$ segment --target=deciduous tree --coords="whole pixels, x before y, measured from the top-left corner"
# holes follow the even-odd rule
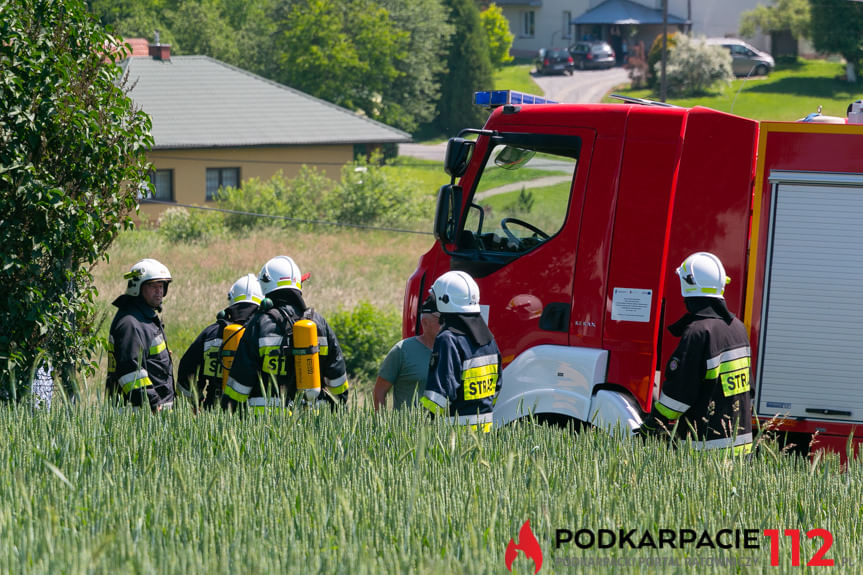
[[[0,217],[0,243],[3,247],[0,280],[3,290],[0,311],[0,396],[15,397],[28,383],[36,366],[48,362],[65,381],[71,381],[75,369],[86,368],[98,341],[92,328],[95,292],[90,271],[120,230],[132,224],[127,214],[135,208],[137,187],[147,180],[146,152],[151,144],[149,117],[135,109],[120,83],[121,71],[115,62],[124,56],[124,49],[88,13],[82,0],[18,0],[0,3]]]
[[[810,0],[811,8],[811,35],[815,48],[821,52],[840,53],[846,60],[846,77],[849,82],[856,82],[856,67],[863,58],[863,3],[844,0]]]
[[[509,23],[503,13],[502,9],[495,3],[491,3],[488,7],[480,13],[482,23],[486,33],[486,38],[489,50],[489,54],[492,66],[498,69],[509,62],[513,61],[510,51],[514,37],[510,30]]]
[[[493,89],[492,68],[484,30],[481,23],[478,8],[473,0],[445,0],[444,4],[450,9],[450,20],[455,26],[455,41],[451,44],[448,57],[448,72],[442,80],[442,96],[438,107],[437,128],[445,134],[453,135],[463,128],[482,126],[487,115],[487,111],[473,104],[474,91]]]

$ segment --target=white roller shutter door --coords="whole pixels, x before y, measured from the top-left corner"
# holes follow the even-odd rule
[[[863,175],[774,172],[770,178],[773,189],[766,276],[759,351],[757,410],[759,415],[851,422],[863,421]]]

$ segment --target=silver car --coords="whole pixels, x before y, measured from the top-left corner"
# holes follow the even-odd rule
[[[742,40],[730,38],[708,38],[705,42],[709,45],[719,45],[729,50],[732,57],[732,71],[737,76],[761,76],[766,75],[773,70],[775,63],[772,56],[755,48]]]

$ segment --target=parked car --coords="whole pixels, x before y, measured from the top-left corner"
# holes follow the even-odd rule
[[[757,49],[740,39],[728,38],[708,38],[705,42],[709,45],[718,45],[728,49],[732,57],[732,71],[737,76],[747,76],[751,74],[755,76],[766,75],[774,68],[775,64],[773,57],[768,54]]]
[[[610,68],[616,65],[616,56],[614,51],[608,43],[603,41],[583,41],[575,43],[571,46],[569,51],[572,56],[575,66],[582,70],[589,68]]]
[[[535,64],[537,74],[544,74],[559,73],[572,75],[573,71],[573,59],[567,49],[563,48],[549,48],[540,50]]]

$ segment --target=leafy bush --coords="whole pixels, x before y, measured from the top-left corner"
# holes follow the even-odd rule
[[[653,88],[658,87],[659,81],[662,52],[662,33],[654,39],[647,57],[647,64],[648,70],[647,83],[648,87]],[[679,34],[672,33],[667,35],[667,50],[670,52],[676,44]]]
[[[233,211],[280,216],[282,218],[262,218],[241,213],[225,214],[225,224],[229,229],[236,230],[262,226],[305,228],[302,224],[284,218],[311,220],[323,218],[323,201],[334,183],[316,168],[303,165],[300,169],[297,177],[291,180],[286,179],[282,171],[277,172],[270,180],[265,181],[255,178],[246,181],[241,188],[229,188],[222,191],[219,200],[219,207]]]
[[[290,227],[296,229],[311,229],[310,221],[328,221],[349,224],[372,225],[394,225],[416,220],[424,216],[423,207],[407,185],[394,178],[379,166],[379,157],[374,156],[369,160],[361,160],[343,166],[340,182],[334,182],[316,169],[303,166],[296,178],[288,181],[280,171],[268,181],[250,179],[239,189],[230,188],[222,192],[218,203],[221,208],[242,212],[281,216],[281,218],[266,218],[240,213],[224,215],[225,226],[233,230],[246,229],[258,226]]]
[[[373,382],[383,359],[393,345],[400,339],[401,329],[401,320],[399,314],[392,310],[388,311],[377,309],[365,300],[351,310],[339,310],[327,319],[338,339],[344,353],[349,377]]]
[[[730,53],[720,46],[713,46],[705,44],[702,40],[693,40],[687,36],[680,35],[674,48],[670,51],[667,64],[666,76],[668,93],[680,96],[703,94],[712,86],[718,82],[729,83],[733,78]]]
[[[183,207],[170,207],[158,219],[159,231],[168,241],[173,243],[177,242],[190,243],[209,240],[219,233],[222,227],[222,215],[217,212],[194,210],[191,213]]]
[[[377,158],[373,156],[370,161],[363,160],[347,165],[342,169],[341,181],[327,196],[325,213],[326,219],[342,223],[369,225],[394,225],[417,219],[421,215],[420,206],[407,186],[391,178],[378,165]]]
[[[93,326],[95,291],[90,270],[103,256],[116,235],[133,224],[128,215],[136,206],[135,192],[146,184],[146,151],[152,144],[150,118],[136,109],[126,93],[118,63],[129,50],[106,32],[88,12],[84,1],[20,0],[0,3],[0,174],[0,243],[3,247],[0,281],[5,288],[4,303],[0,308],[0,397],[15,396],[29,388],[29,375],[44,361],[65,384],[73,385],[76,370],[92,370],[90,359],[99,342]]]

